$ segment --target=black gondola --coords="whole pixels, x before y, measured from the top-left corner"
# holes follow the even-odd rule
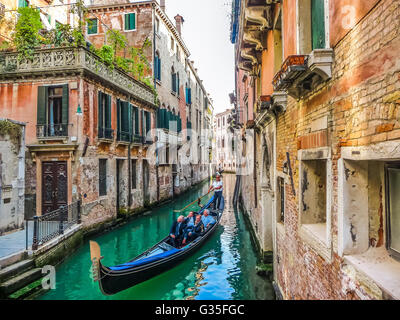
[[[154,277],[176,266],[187,257],[192,254],[211,236],[218,226],[224,209],[224,200],[223,196],[218,210],[209,209],[212,205],[214,197],[198,212],[202,214],[205,209],[208,209],[212,215],[216,218],[216,223],[201,236],[180,249],[175,248],[168,243],[169,236],[165,238],[151,248],[134,259],[124,264],[113,267],[106,267],[102,265],[101,260],[102,258],[99,245],[95,241],[90,241],[90,246],[92,265],[93,279],[99,282],[100,289],[104,295],[112,295],[141,283]]]

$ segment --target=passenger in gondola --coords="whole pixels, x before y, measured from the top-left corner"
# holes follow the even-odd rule
[[[202,221],[202,217],[201,215],[197,215],[195,219],[194,225],[191,227],[187,227],[185,233],[182,243],[182,245],[184,245],[188,242],[194,241],[197,238],[204,232],[204,226]]]
[[[185,220],[186,224],[186,228],[193,227],[195,225],[196,213],[192,211],[188,214],[188,215]]]
[[[206,230],[210,227],[216,223],[216,221],[213,217],[209,215],[209,210],[205,209],[207,210],[204,210],[203,214],[201,219],[205,229]]]
[[[183,216],[179,216],[178,218],[173,224],[170,231],[170,243],[176,248],[178,248],[181,244],[182,239],[184,235],[185,227],[186,229],[185,217]]]

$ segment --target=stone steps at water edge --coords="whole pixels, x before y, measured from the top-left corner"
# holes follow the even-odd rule
[[[7,267],[3,269],[0,269],[0,283],[6,281],[12,277],[18,275],[31,269],[34,267],[34,261],[32,260],[24,260],[19,262],[18,262]]]
[[[33,282],[43,277],[41,268],[36,268],[28,271],[10,279],[0,284],[0,297],[5,297],[32,283]]]
[[[33,300],[45,293],[45,292],[49,290],[50,289],[43,289],[42,282],[42,278],[40,278],[40,279],[26,286],[11,294],[7,296],[7,299],[14,300]]]

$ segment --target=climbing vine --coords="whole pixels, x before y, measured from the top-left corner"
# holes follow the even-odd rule
[[[0,136],[4,136],[8,135],[9,137],[11,142],[16,146],[20,144],[20,140],[22,133],[21,127],[18,125],[10,121],[6,120],[0,120]]]
[[[15,27],[15,31],[13,35],[13,41],[16,48],[19,54],[19,59],[26,58],[31,59],[35,48],[45,41],[44,37],[40,35],[40,31],[43,27],[40,17],[39,10],[35,9],[31,7],[24,7],[18,9],[19,18]]]

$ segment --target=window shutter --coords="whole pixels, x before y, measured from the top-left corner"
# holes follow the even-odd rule
[[[132,141],[133,133],[133,125],[131,120],[132,118],[132,108],[130,103],[126,102],[126,107],[125,107],[127,114],[126,119],[129,135],[129,140]]]
[[[102,136],[103,128],[103,106],[102,99],[103,97],[102,92],[98,91],[98,124],[99,134],[98,132],[99,137],[104,137]]]
[[[136,29],[136,15],[135,13],[131,13],[129,16],[130,28],[130,30],[132,30]]]
[[[69,121],[69,91],[68,84],[64,84],[66,85],[63,85],[62,104],[62,124],[67,125],[68,125]]]
[[[120,136],[121,126],[120,119],[121,111],[120,113],[121,102],[118,98],[117,100],[117,133],[119,138]]]
[[[125,102],[125,101],[121,103],[122,107],[121,117],[122,127],[122,131],[124,132],[124,136],[126,139],[126,135],[130,133],[129,116],[129,106],[128,102]]]
[[[38,89],[37,109],[37,125],[46,125],[46,115],[48,96],[48,88],[44,86],[39,86]]]
[[[325,48],[325,13],[324,6],[325,0],[312,0],[311,4],[312,22],[312,45],[313,49],[321,49]]]
[[[125,14],[124,19],[125,17],[125,28],[123,29],[128,30],[129,30],[129,14]]]
[[[176,73],[173,73],[172,76],[172,91],[175,92],[176,92]]]
[[[161,60],[159,56],[158,59],[158,80],[161,81]]]
[[[110,95],[106,95],[106,102],[105,119],[105,125],[106,129],[110,129],[112,128],[111,121],[111,97]]]
[[[139,127],[140,129],[139,124],[139,111],[137,107],[135,107],[135,134],[139,135],[140,134]]]
[[[151,129],[151,116],[150,112],[146,112],[146,137],[147,135]]]

